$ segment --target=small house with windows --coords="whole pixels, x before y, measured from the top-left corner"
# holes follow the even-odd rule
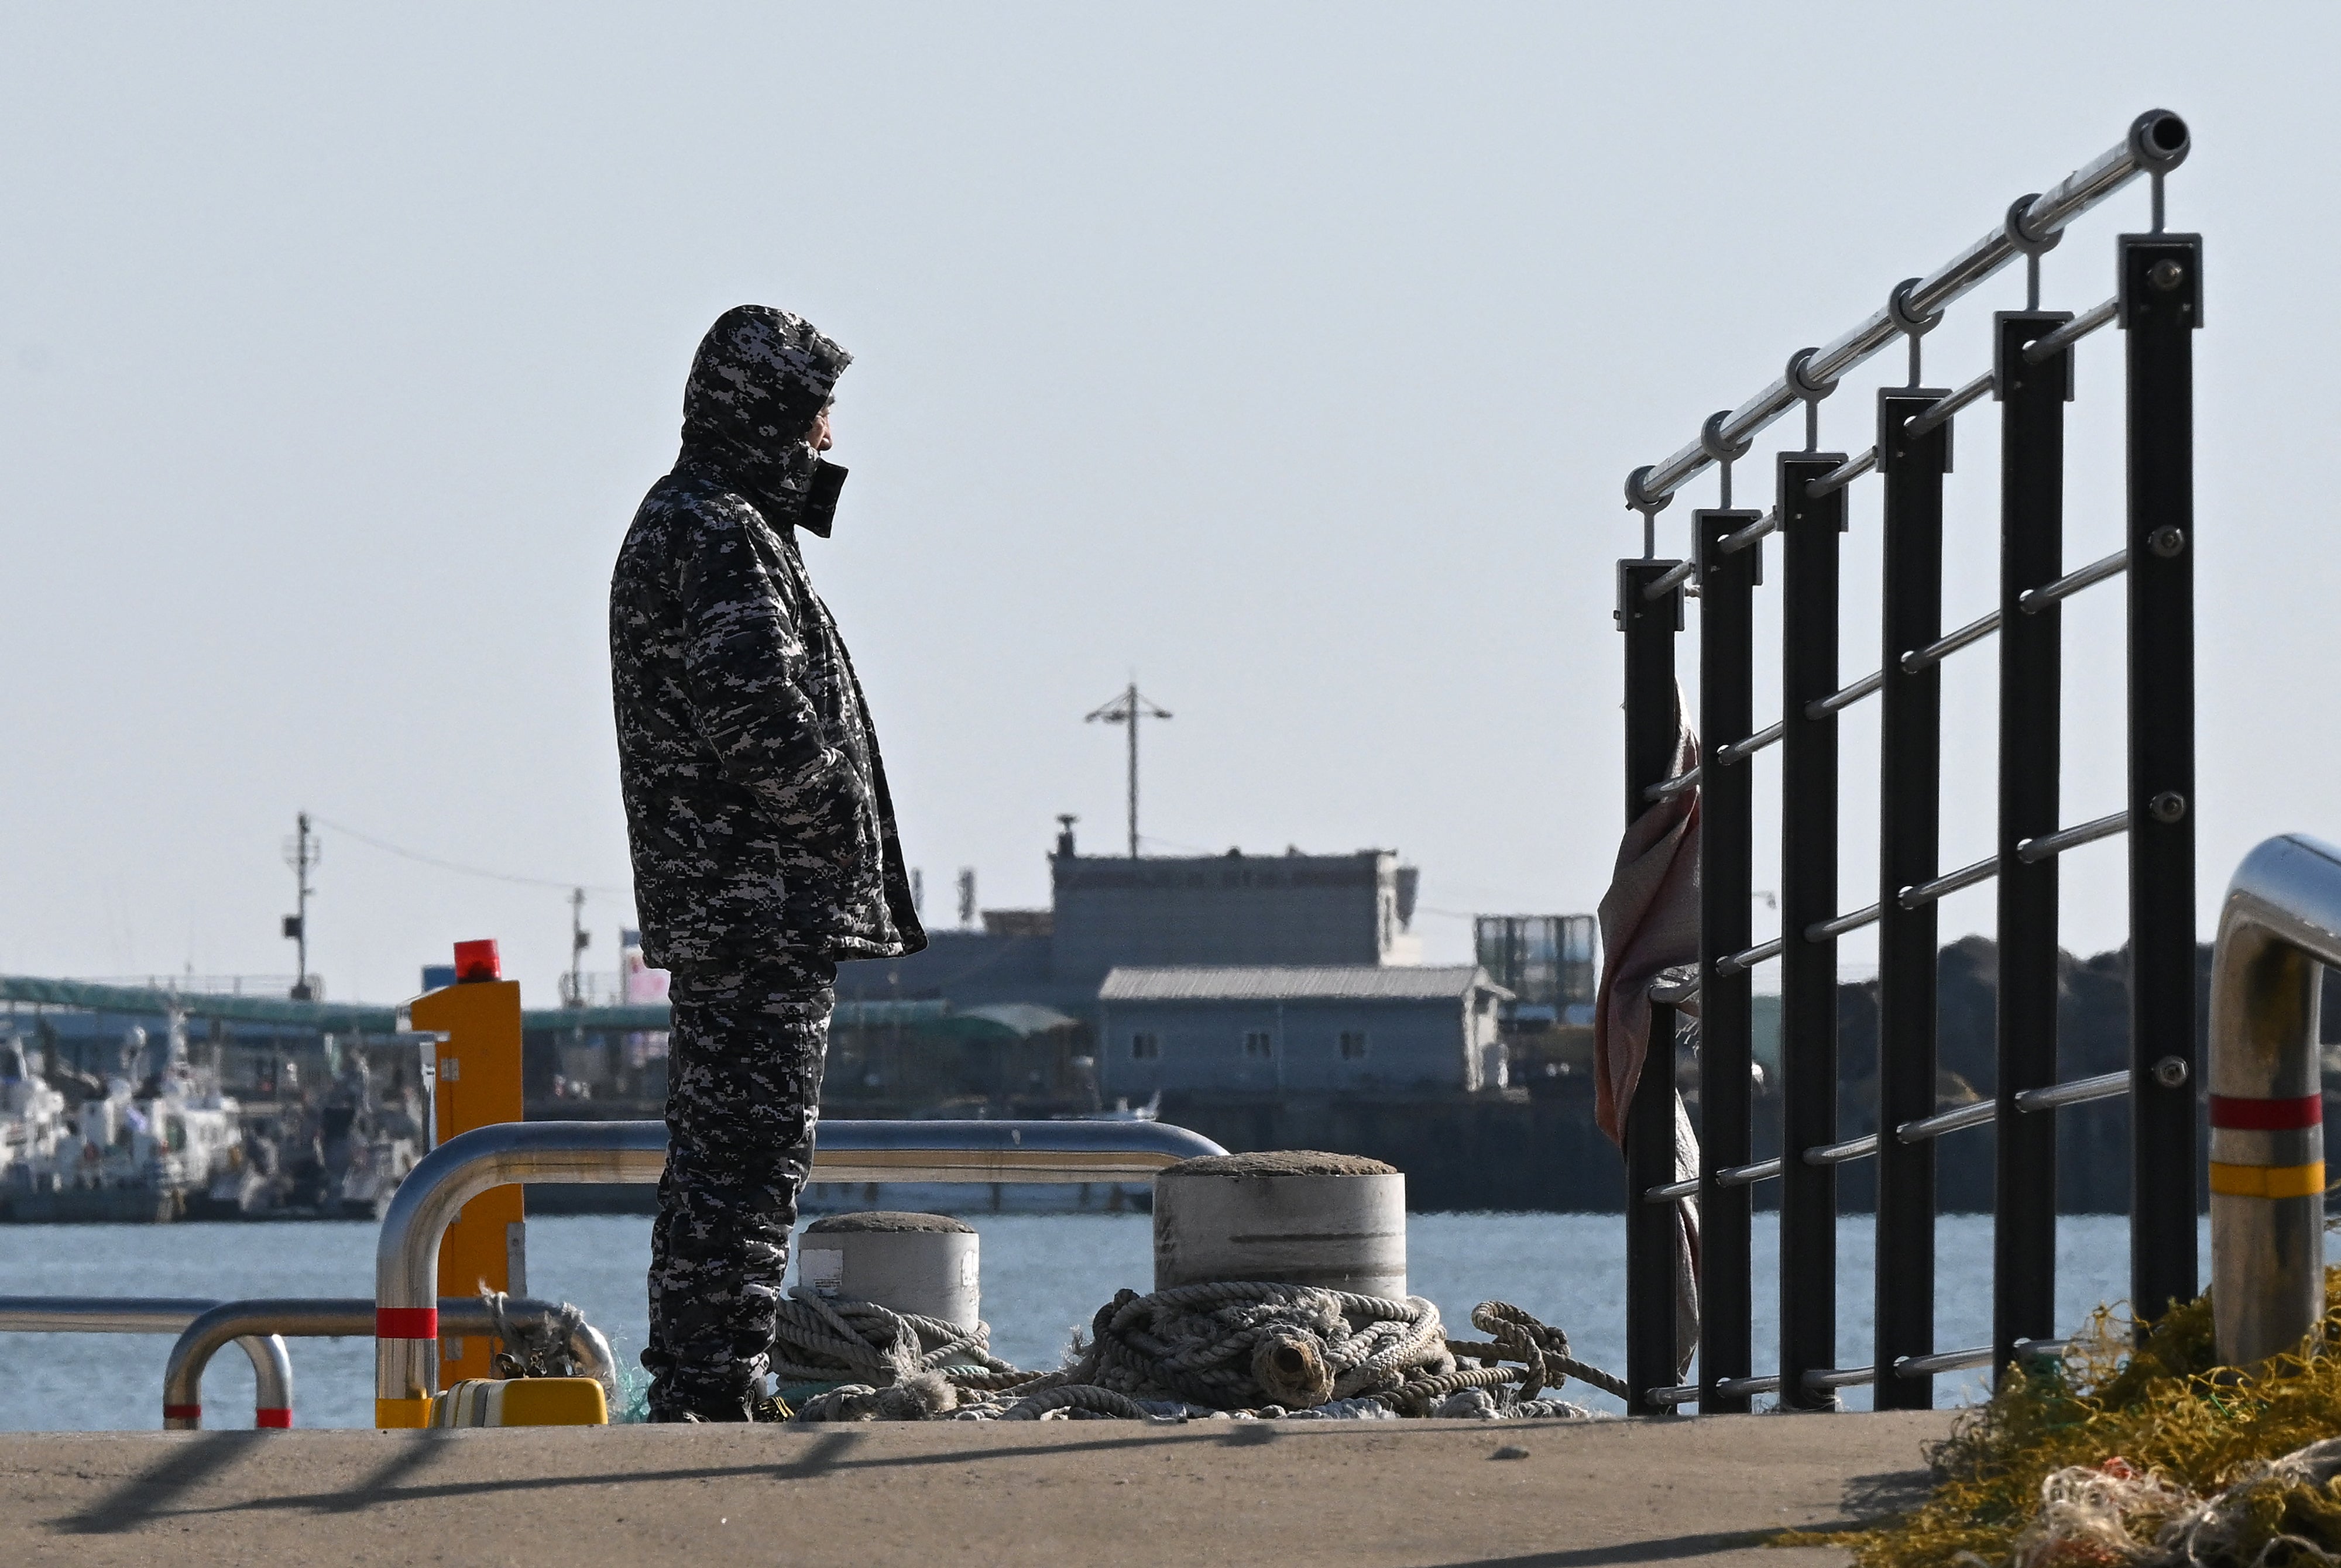
[[[1477,966],[1362,966],[1114,968],[1099,991],[1099,1071],[1101,1094],[1137,1102],[1161,1091],[1256,1092],[1266,1095],[1401,1090],[1470,1091],[1504,1086],[1506,1074],[1498,1009],[1510,996]]]

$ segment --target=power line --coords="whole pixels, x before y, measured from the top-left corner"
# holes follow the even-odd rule
[[[633,888],[581,883],[572,879],[553,879],[517,875],[456,863],[401,847],[343,824],[320,817],[314,817],[316,823],[384,852],[449,872],[512,884],[563,890],[579,888],[632,898]]]

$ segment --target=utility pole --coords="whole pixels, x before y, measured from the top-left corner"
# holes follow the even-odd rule
[[[1085,721],[1099,721],[1127,726],[1127,769],[1129,858],[1139,858],[1138,808],[1139,804],[1139,730],[1141,719],[1170,719],[1172,714],[1141,695],[1133,679],[1122,694],[1085,716]]]
[[[284,842],[284,853],[286,865],[296,871],[296,913],[283,919],[283,937],[296,941],[296,977],[289,994],[292,1000],[307,1001],[314,999],[306,957],[306,907],[313,891],[309,874],[321,859],[321,846],[312,834],[310,815],[304,811],[296,814],[297,833]]]
[[[572,960],[568,980],[569,1006],[582,1008],[586,1003],[582,975],[582,955],[590,947],[591,934],[583,926],[582,913],[586,898],[585,889],[580,887],[573,889],[570,901],[573,912]]]

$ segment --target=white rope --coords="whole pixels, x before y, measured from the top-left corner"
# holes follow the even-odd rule
[[[1483,1303],[1472,1318],[1493,1340],[1487,1344],[1450,1344],[1433,1304],[1419,1296],[1398,1301],[1281,1283],[1234,1282],[1184,1286],[1144,1295],[1124,1289],[1095,1315],[1087,1345],[1079,1344],[1060,1372],[1024,1373],[989,1355],[987,1326],[970,1329],[855,1300],[825,1300],[800,1287],[783,1305],[773,1368],[783,1381],[846,1382],[803,1402],[798,1416],[807,1421],[1006,1419],[1371,1418],[1436,1415],[1489,1418],[1588,1418],[1583,1406],[1536,1395],[1570,1374],[1616,1392],[1622,1383],[1569,1357],[1567,1335],[1506,1303]]]

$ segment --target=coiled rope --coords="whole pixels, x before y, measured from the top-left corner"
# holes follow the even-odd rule
[[[876,1304],[850,1298],[828,1299],[800,1285],[777,1305],[772,1370],[782,1384],[812,1382],[890,1384],[921,1372],[939,1372],[955,1385],[971,1388],[1007,1387],[1035,1377],[989,1353],[989,1325],[979,1322],[971,1330],[942,1319],[895,1312]]]
[[[987,1325],[971,1329],[853,1300],[826,1300],[801,1286],[782,1305],[772,1366],[782,1383],[842,1383],[803,1401],[797,1414],[807,1421],[966,1419],[1278,1417],[1294,1414],[1586,1418],[1582,1406],[1537,1395],[1570,1376],[1623,1396],[1623,1383],[1571,1357],[1565,1333],[1504,1302],[1480,1303],[1471,1320],[1491,1337],[1486,1344],[1448,1340],[1435,1305],[1422,1297],[1394,1300],[1282,1283],[1230,1282],[1186,1285],[1146,1295],[1124,1289],[1095,1315],[1086,1345],[1078,1342],[1066,1367],[1052,1373],[1022,1372],[989,1353]]]
[[[574,1338],[585,1322],[582,1309],[565,1301],[535,1319],[514,1318],[510,1312],[508,1293],[483,1288],[481,1296],[492,1314],[495,1335],[504,1346],[492,1356],[492,1366],[500,1378],[573,1377],[584,1372],[573,1349]]]

